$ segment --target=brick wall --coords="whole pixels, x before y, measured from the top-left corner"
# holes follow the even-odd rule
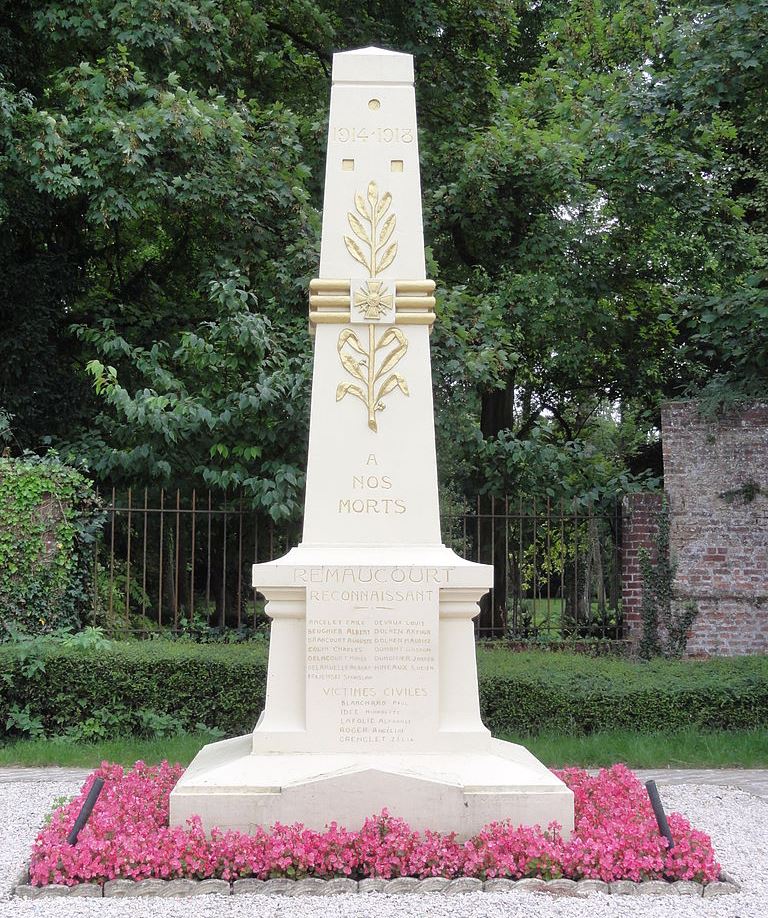
[[[736,655],[768,652],[768,405],[761,404],[709,421],[702,418],[694,401],[666,403],[662,409],[662,437],[665,487],[671,515],[670,547],[677,566],[675,593],[680,601],[693,600],[700,611],[689,634],[688,653],[692,655]],[[630,495],[624,503],[622,549],[622,599],[628,637],[635,645],[641,637],[640,607],[642,596],[642,579],[639,567],[639,550],[644,547],[653,557],[656,535],[656,516],[663,500],[660,493]]]
[[[671,511],[671,548],[678,565],[675,587],[679,598],[695,600],[700,612],[693,625],[687,651],[692,654],[732,655],[768,652],[768,404],[756,405],[709,422],[701,417],[696,402],[673,402],[662,406],[662,436],[665,486]]]
[[[640,570],[640,551],[644,547],[655,560],[656,517],[662,505],[662,495],[658,493],[639,493],[630,495],[624,500],[622,527],[622,608],[627,631],[627,636],[635,645],[639,642],[641,635],[640,609],[642,597],[642,578]]]

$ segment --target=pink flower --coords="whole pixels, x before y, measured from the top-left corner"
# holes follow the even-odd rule
[[[192,878],[351,877],[511,877],[626,879],[690,879],[711,883],[720,873],[710,839],[677,813],[668,817],[676,846],[670,851],[661,837],[644,788],[626,767],[618,764],[594,777],[577,768],[557,773],[575,794],[575,830],[566,842],[555,824],[544,829],[494,822],[462,844],[452,835],[413,831],[404,820],[385,811],[369,818],[357,832],[332,824],[320,832],[298,824],[256,830],[252,835],[214,829],[207,837],[197,816],[183,826],[168,826],[169,796],[184,769],[164,762],[155,768],[138,761],[129,772],[105,762],[86,782],[78,798],[56,812],[34,842],[30,870],[32,884],[96,882],[117,878]],[[73,847],[65,840],[96,776],[106,781],[93,813]]]

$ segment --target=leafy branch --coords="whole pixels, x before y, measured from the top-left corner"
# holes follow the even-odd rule
[[[390,241],[396,225],[396,217],[394,213],[387,215],[393,198],[388,191],[380,199],[376,182],[370,181],[365,199],[358,191],[355,195],[355,212],[348,212],[347,217],[352,233],[368,248],[368,255],[353,237],[344,235],[344,241],[347,249],[354,259],[367,268],[369,274],[372,278],[392,264],[397,253],[398,243]]]
[[[364,348],[355,332],[350,328],[344,329],[339,335],[337,350],[342,364],[349,374],[361,382],[364,386],[348,382],[340,382],[336,391],[336,402],[349,395],[359,399],[366,406],[368,414],[368,427],[377,433],[376,413],[385,408],[384,397],[398,388],[408,397],[409,391],[406,380],[398,373],[390,372],[406,353],[408,345],[407,339],[401,330],[395,326],[389,327],[376,342],[374,324],[368,326],[368,349]],[[378,367],[376,363],[378,353],[393,345]]]

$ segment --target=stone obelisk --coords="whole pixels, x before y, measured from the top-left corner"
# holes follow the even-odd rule
[[[472,618],[492,582],[492,567],[464,561],[441,543],[428,337],[435,318],[434,286],[425,273],[413,63],[410,55],[369,48],[334,55],[319,278],[310,284],[309,319],[314,338],[314,364],[303,542],[277,561],[253,566],[253,583],[267,598],[266,612],[272,618],[266,705],[252,735],[209,745],[200,752],[171,795],[172,824],[198,813],[205,826],[249,830],[255,826],[298,821],[319,829],[333,820],[353,829],[385,807],[417,827],[471,834],[490,821],[506,818],[522,824],[559,822],[568,833],[573,825],[573,794],[523,747],[493,739],[480,718]]]

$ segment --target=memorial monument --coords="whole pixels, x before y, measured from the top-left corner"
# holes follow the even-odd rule
[[[333,820],[352,829],[385,807],[415,827],[470,835],[494,819],[546,826],[554,819],[569,833],[573,825],[573,793],[523,747],[493,739],[480,718],[473,627],[479,601],[492,583],[492,567],[464,561],[441,543],[428,334],[435,319],[434,283],[426,280],[412,56],[373,48],[334,54],[319,278],[310,284],[309,319],[314,338],[314,365],[303,541],[280,560],[253,566],[253,584],[267,599],[266,612],[272,619],[265,709],[251,735],[211,744],[199,753],[171,795],[171,823],[177,824],[198,813],[205,826],[250,831],[257,825],[299,822],[319,830]]]

